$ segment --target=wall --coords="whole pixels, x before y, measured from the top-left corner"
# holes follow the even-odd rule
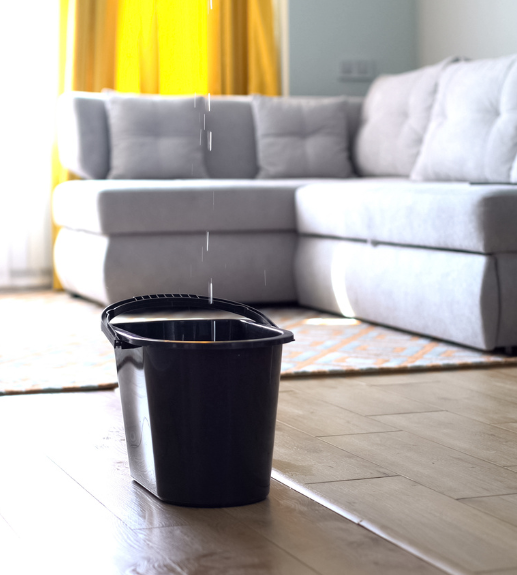
[[[419,66],[435,63],[448,56],[465,56],[473,59],[497,57],[517,53],[517,0],[418,0],[418,38]],[[291,0],[292,4],[298,0]]]
[[[417,13],[417,0],[289,0],[289,73],[290,95],[337,95],[341,94],[360,95],[365,94],[370,82],[340,82],[339,77],[339,64],[342,58],[371,58],[375,61],[377,73],[397,73],[416,68],[418,64]]]

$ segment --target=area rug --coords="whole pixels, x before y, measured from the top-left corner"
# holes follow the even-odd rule
[[[100,314],[103,307],[61,292],[48,291],[6,295],[0,296],[2,335],[0,343],[0,395],[27,393],[103,389],[110,389],[117,386],[117,380],[113,349],[100,330]],[[261,310],[276,324],[293,332],[296,341],[283,347],[282,377],[288,377],[389,372],[405,370],[422,370],[517,365],[517,357],[483,353],[459,346],[362,322],[302,308],[284,308],[268,307]]]

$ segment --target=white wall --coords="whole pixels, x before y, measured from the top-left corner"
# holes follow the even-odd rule
[[[0,53],[2,57],[2,105],[0,109],[1,142],[0,169],[2,180],[0,191],[0,288],[31,287],[50,287],[52,279],[51,220],[50,211],[51,171],[51,150],[54,134],[54,113],[58,82],[59,0],[28,0],[24,2],[8,2],[3,4],[0,22]]]
[[[448,56],[465,56],[473,59],[497,57],[517,53],[517,0],[418,0],[418,32],[419,66],[435,63]]]
[[[344,58],[371,58],[375,60],[378,73],[397,73],[417,68],[418,62],[417,16],[417,0],[289,0],[289,82],[291,95],[314,95],[365,94],[370,82],[339,82],[339,62]]]

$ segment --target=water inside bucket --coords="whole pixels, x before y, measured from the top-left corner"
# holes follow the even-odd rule
[[[156,340],[202,342],[214,342],[263,339],[278,336],[282,331],[246,320],[236,319],[218,319],[214,320],[204,319],[183,319],[179,320],[163,320],[128,322],[113,324],[115,331],[122,330],[143,338]]]

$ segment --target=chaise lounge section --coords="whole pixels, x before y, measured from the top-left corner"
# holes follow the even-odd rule
[[[60,184],[54,194],[54,219],[61,228],[55,248],[55,267],[65,289],[104,304],[144,293],[206,293],[211,281],[215,296],[252,303],[293,302],[487,350],[517,345],[517,124],[517,57],[468,62],[452,59],[405,74],[377,78],[365,99],[351,98],[320,99],[232,97],[178,99],[69,92],[60,99],[60,152],[63,164],[84,179]],[[166,159],[181,156],[178,146],[191,145],[195,136],[198,153],[193,147],[189,178],[183,163],[171,177]],[[188,125],[172,128],[184,139],[177,142],[163,126],[177,116],[194,118]],[[132,153],[121,153],[120,142],[135,137],[135,118],[139,119],[138,145]],[[149,160],[141,151],[143,142],[157,147]],[[152,111],[153,123],[137,108],[141,100]],[[130,103],[133,107],[120,127],[121,110]],[[149,178],[150,165],[157,178]],[[147,172],[139,169],[147,161]]]

